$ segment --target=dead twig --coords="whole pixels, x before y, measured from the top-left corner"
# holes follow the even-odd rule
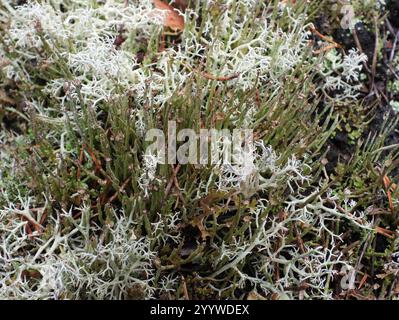
[[[342,48],[342,46],[333,40],[333,39],[322,34],[315,28],[313,24],[311,24],[310,27],[311,32],[313,33],[323,40],[330,43],[329,45],[328,45],[323,48],[313,51],[316,54],[322,53],[323,52],[328,51],[334,48]]]
[[[92,149],[86,144],[84,144],[83,147],[84,148],[86,149],[90,156],[92,160],[95,165],[95,171],[101,171],[102,165],[101,166],[101,161],[97,159],[97,158]]]
[[[384,186],[386,190],[389,203],[390,209],[393,214],[394,210],[394,209],[392,197],[392,192],[396,190],[397,185],[391,182],[391,180],[385,175],[383,178],[383,180]]]
[[[358,289],[358,290],[361,289],[366,282],[366,281],[369,276],[366,274],[364,274],[359,284]]]
[[[239,77],[240,74],[238,73],[236,73],[230,76],[215,76],[205,72],[199,72],[203,77],[210,80],[223,81],[228,81],[236,78]]]
[[[130,180],[130,178],[131,177],[127,178],[119,189],[120,190],[118,190],[109,198],[107,202],[108,204],[112,203],[121,192],[123,192],[127,185]]]
[[[83,160],[84,153],[84,149],[85,148],[81,147],[78,161],[77,176],[78,177],[76,177],[78,181],[80,180],[81,176],[81,168]]]
[[[176,176],[179,171],[181,167],[181,166],[179,163],[174,169],[172,166],[172,175],[167,186],[165,190],[164,200],[166,200],[169,195],[170,191],[172,187],[172,185],[176,184]]]
[[[396,232],[391,230],[383,229],[385,228],[379,227],[377,226],[375,229],[376,233],[380,234],[391,239],[394,239],[396,236]]]

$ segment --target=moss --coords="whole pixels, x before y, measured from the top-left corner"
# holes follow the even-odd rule
[[[384,215],[374,220],[375,212],[387,213],[393,200],[396,215],[397,194],[388,190],[382,180],[384,176],[394,179],[398,153],[386,143],[396,127],[397,119],[391,115],[375,131],[370,131],[374,108],[363,97],[365,55],[354,49],[316,51],[330,43],[308,26],[324,7],[299,1],[296,5],[277,2],[215,1],[209,8],[200,2],[190,3],[185,13],[185,29],[169,34],[149,1],[130,1],[127,7],[120,1],[83,3],[73,0],[63,3],[63,10],[53,1],[34,2],[16,9],[1,7],[1,21],[7,21],[1,40],[0,55],[13,63],[2,68],[0,90],[15,94],[15,103],[0,113],[4,133],[0,137],[0,236],[11,260],[19,264],[0,271],[0,297],[63,299],[148,299],[153,297],[215,299],[242,299],[248,296],[321,299],[332,299],[349,293],[348,288],[334,283],[343,266],[355,268],[360,260],[364,269],[355,277],[356,285],[369,270],[384,271],[396,249],[394,240],[389,237],[380,250],[376,238],[395,224]],[[144,138],[148,129],[157,128],[166,134],[169,121],[176,121],[177,130],[189,128],[197,132],[205,128],[232,130],[242,128],[253,129],[256,144],[239,164],[164,164],[145,150],[151,143]],[[347,153],[341,148],[336,156],[332,149],[343,133],[347,134]],[[39,275],[33,283],[19,276],[33,271]],[[18,129],[7,125],[8,118],[17,117]],[[355,9],[369,13],[365,3],[356,2]],[[384,289],[394,280],[388,276]],[[367,283],[364,293],[373,291]]]

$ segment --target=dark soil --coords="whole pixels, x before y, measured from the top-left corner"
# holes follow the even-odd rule
[[[387,65],[389,62],[387,58],[391,55],[392,47],[385,43],[383,47],[382,58],[378,62],[374,78],[364,67],[363,72],[367,73],[367,78],[364,83],[364,91],[360,99],[364,99],[364,113],[373,119],[362,133],[362,139],[366,138],[371,134],[377,133],[384,129],[384,117],[388,114],[393,114],[392,108],[389,104],[389,97],[393,98],[387,90],[388,83],[394,76]],[[363,23],[357,23],[355,29],[361,48],[357,46],[353,32],[339,28],[331,29],[328,16],[317,18],[316,26],[323,34],[331,34],[335,41],[342,45],[344,51],[346,52],[353,48],[359,48],[368,58],[367,66],[371,71],[375,52],[376,37],[374,27]],[[344,163],[350,159],[356,148],[355,144],[349,138],[349,133],[344,130],[337,133],[329,142],[329,151],[327,155],[328,164],[326,168],[328,172],[333,172],[338,162]],[[387,43],[393,43],[395,39],[395,35],[388,31],[390,27],[394,27],[395,34],[399,34],[399,0],[392,0],[387,2],[386,11],[388,13],[385,25],[381,26],[380,34],[387,34]],[[399,142],[399,125],[388,137],[386,143],[388,145]],[[382,15],[386,12],[381,12]]]

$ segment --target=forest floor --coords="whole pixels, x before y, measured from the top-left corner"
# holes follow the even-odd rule
[[[183,0],[82,1],[78,0],[0,1],[0,299],[329,299],[390,300],[399,298],[399,64],[399,0],[295,1],[216,0],[207,2]],[[177,129],[253,130],[255,145],[236,163],[162,163],[159,154],[147,153],[150,144],[145,135],[154,128],[168,133],[170,120],[177,122]],[[189,140],[179,139],[179,147]]]

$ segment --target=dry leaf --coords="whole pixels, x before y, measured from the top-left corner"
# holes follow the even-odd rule
[[[169,28],[173,30],[174,31],[182,31],[184,28],[184,18],[179,14],[177,10],[176,10],[168,4],[163,2],[159,0],[153,0],[156,9],[168,11],[167,12],[165,19],[164,26]]]

